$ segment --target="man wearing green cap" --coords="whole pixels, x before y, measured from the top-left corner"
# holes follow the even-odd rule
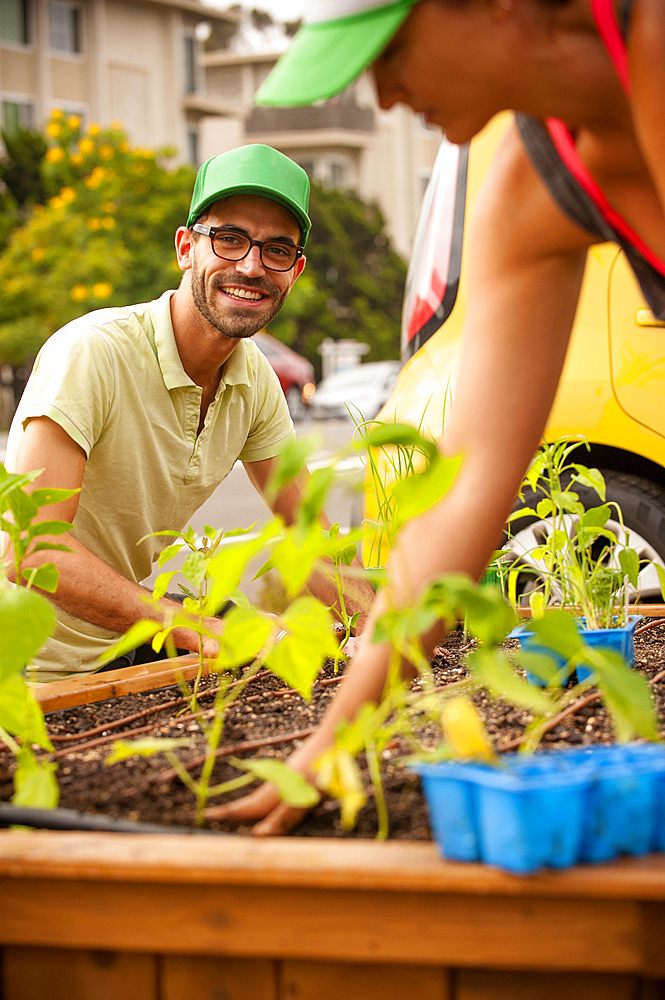
[[[463,457],[458,477],[444,500],[403,527],[389,561],[389,590],[379,593],[359,650],[319,728],[290,758],[290,765],[310,777],[343,720],[353,718],[362,704],[380,699],[391,658],[385,644],[372,643],[373,626],[389,604],[408,605],[430,581],[445,572],[464,572],[478,580],[499,540],[519,486],[543,432],[563,365],[590,246],[612,240],[624,251],[658,326],[665,320],[665,12],[662,0],[308,0],[304,24],[257,94],[258,104],[299,105],[330,98],[348,86],[366,68],[372,73],[382,110],[404,103],[457,144],[469,142],[498,111],[517,113],[478,196],[465,247],[465,331],[443,448]],[[260,835],[285,831],[301,814],[280,802],[269,785],[217,811],[220,818],[255,819]],[[422,639],[429,648],[444,634],[439,626]]]
[[[176,253],[183,276],[179,288],[148,304],[97,311],[77,319],[54,334],[42,348],[15,417],[8,442],[7,468],[14,472],[44,469],[35,486],[81,489],[72,499],[50,508],[48,516],[74,523],[69,535],[54,540],[72,549],[47,553],[61,571],[55,597],[57,629],[34,663],[33,680],[46,681],[98,669],[95,662],[124,631],[148,613],[142,585],[168,538],[141,539],[158,531],[182,529],[240,458],[258,491],[266,487],[275,461],[294,431],[277,377],[250,338],[276,315],[305,264],[303,252],[309,231],[307,175],[297,164],[272,148],[252,144],[211,159],[199,170],[187,224],[176,231]],[[272,502],[273,509],[291,522],[299,499],[299,486],[291,485]],[[198,636],[184,627],[173,637],[180,650],[198,650]],[[321,575],[309,581],[314,593],[330,604],[334,587]]]

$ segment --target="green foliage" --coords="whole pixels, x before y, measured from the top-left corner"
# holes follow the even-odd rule
[[[49,601],[31,588],[37,586],[50,592],[56,592],[58,575],[56,567],[50,563],[31,569],[24,569],[25,559],[37,551],[66,548],[54,543],[34,540],[46,535],[61,534],[71,527],[68,523],[57,521],[37,521],[41,507],[66,499],[76,491],[36,490],[30,495],[26,489],[39,473],[11,474],[0,464],[0,528],[8,534],[13,548],[13,574],[16,581],[24,581],[23,586],[12,586],[7,577],[7,566],[0,560],[0,737],[16,756],[17,765],[14,777],[15,793],[13,799],[15,804],[48,807],[57,805],[58,793],[54,763],[36,759],[33,746],[52,751],[40,706],[25,681],[25,668],[55,629],[55,613]]]
[[[40,178],[25,196],[24,206],[34,205],[24,223],[13,230],[0,259],[0,282],[4,290],[0,303],[0,360],[20,364],[33,355],[57,328],[92,309],[147,301],[179,283],[180,275],[173,247],[173,232],[185,222],[195,173],[187,166],[170,172],[161,162],[173,152],[166,149],[157,154],[147,149],[131,149],[120,126],[102,130],[93,125],[84,134],[77,116],[66,117],[56,111],[45,129],[46,150],[40,165]]]
[[[364,203],[357,195],[337,190],[326,190],[313,183],[310,204],[312,234],[306,248],[307,265],[282,309],[270,325],[270,333],[309,359],[321,377],[321,357],[317,349],[325,337],[358,339],[371,345],[368,361],[376,361],[398,357],[402,299],[406,273],[406,264],[391,247],[380,211],[376,205]]]
[[[605,502],[605,484],[601,472],[570,461],[570,455],[585,442],[564,438],[551,443],[544,443],[530,466],[520,492],[521,499],[528,488],[537,500],[536,505],[519,508],[510,515],[509,524],[525,516],[551,520],[551,530],[543,543],[533,548],[528,555],[539,564],[530,602],[534,616],[540,614],[544,606],[555,598],[561,606],[573,609],[585,620],[585,626],[593,629],[617,627],[625,624],[628,613],[628,587],[637,588],[640,569],[645,565],[629,544],[629,536],[625,529],[621,510],[617,504]],[[511,599],[515,603],[514,585],[519,572],[526,573],[530,569],[518,558],[513,564],[503,567],[508,577]],[[575,488],[577,483],[595,491],[603,502],[586,510]],[[619,522],[623,535],[621,539],[606,526],[612,517]]]

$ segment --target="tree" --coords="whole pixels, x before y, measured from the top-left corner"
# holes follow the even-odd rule
[[[326,190],[313,183],[310,204],[312,230],[306,250],[307,264],[280,313],[270,325],[270,332],[298,352],[308,357],[319,374],[321,370],[321,357],[317,349],[325,337],[358,339],[369,344],[371,348],[366,360],[374,361],[399,357],[400,317],[406,270],[405,261],[392,249],[378,205],[363,202],[357,195],[335,190]]]
[[[120,126],[103,130],[92,124],[87,134],[81,131],[79,118],[55,111],[45,130],[47,144],[41,171],[45,190],[56,192],[44,205],[35,204],[26,222],[12,231],[7,247],[0,255],[0,362],[19,364],[34,356],[46,339],[59,327],[91,309],[151,300],[179,282],[181,274],[175,256],[173,240],[175,229],[186,221],[195,172],[188,166],[170,172],[160,162],[174,152],[166,149],[157,154],[147,149],[131,149]]]

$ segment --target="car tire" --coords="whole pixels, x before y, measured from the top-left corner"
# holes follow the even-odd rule
[[[629,532],[630,544],[637,552],[641,560],[656,560],[665,566],[665,489],[647,479],[632,474],[600,469],[606,484],[606,499],[618,504],[622,512],[624,523]],[[529,538],[537,545],[547,530],[546,523],[529,515],[511,522],[511,540],[506,542],[505,548],[516,554],[523,544],[526,548]],[[640,601],[662,603],[663,599],[656,572],[652,567],[640,572]],[[587,509],[603,502],[593,490],[578,483],[574,487],[581,501]],[[534,588],[534,576],[524,572],[518,579],[518,595],[526,602],[529,590]],[[524,496],[524,501],[517,504],[516,509],[522,506],[534,506],[541,497],[527,491]],[[524,565],[528,564],[529,559],[520,557]]]

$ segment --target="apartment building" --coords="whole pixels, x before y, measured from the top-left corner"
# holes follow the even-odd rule
[[[85,125],[121,122],[133,144],[155,148],[169,146],[177,149],[176,162],[200,162],[200,121],[237,114],[237,106],[224,100],[206,97],[202,64],[203,40],[214,31],[217,36],[236,24],[238,13],[217,11],[194,0],[0,0],[0,105],[2,128],[39,127],[56,107],[81,116]]]
[[[371,81],[366,73],[341,95],[327,102],[300,108],[254,107],[254,94],[276,61],[278,53],[241,54],[224,49],[203,54],[208,99],[229,103],[239,109],[236,117],[204,120],[201,136],[202,157],[206,157],[246,143],[261,142],[275,147],[298,162],[310,176],[325,185],[353,190],[366,200],[376,200],[382,209],[395,247],[405,258],[409,257],[421,202],[441,140],[441,134],[401,106],[385,112],[378,107]]]

